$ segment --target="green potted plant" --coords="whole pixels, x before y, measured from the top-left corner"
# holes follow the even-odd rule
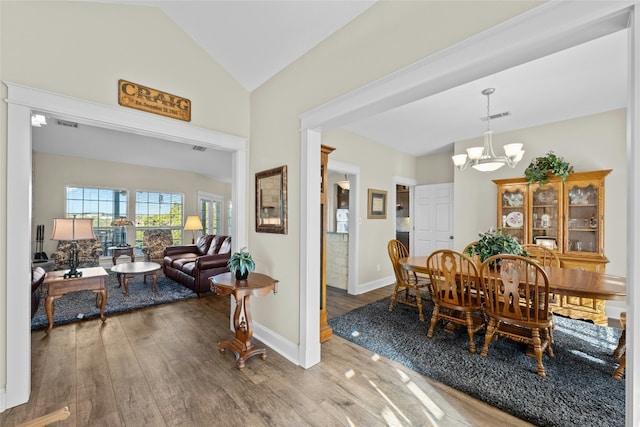
[[[535,158],[525,170],[525,177],[529,183],[538,183],[542,185],[546,184],[550,173],[552,173],[556,176],[561,177],[562,181],[565,181],[569,174],[573,172],[573,167],[561,157],[556,156],[553,151],[549,151],[546,156]]]
[[[484,262],[488,258],[494,255],[501,254],[511,254],[523,256],[528,256],[528,253],[524,250],[516,238],[510,235],[501,233],[500,230],[497,230],[492,227],[488,232],[480,234],[480,239],[475,243],[468,246],[465,251],[465,254],[472,257],[478,255],[480,262]]]
[[[249,272],[254,271],[255,267],[255,263],[250,253],[246,251],[246,247],[240,250],[240,252],[236,252],[232,254],[228,262],[228,266],[230,271],[235,274],[236,280],[246,280],[248,276]]]

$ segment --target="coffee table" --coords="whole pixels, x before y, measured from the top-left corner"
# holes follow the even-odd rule
[[[100,317],[103,322],[106,320],[104,314],[107,298],[107,290],[105,284],[105,280],[108,275],[104,268],[101,267],[81,268],[82,276],[76,277],[65,278],[64,275],[69,270],[62,270],[47,272],[45,276],[44,283],[48,285],[48,291],[45,303],[45,309],[49,324],[46,334],[49,334],[53,327],[54,301],[67,293],[77,291],[86,290],[90,290],[96,293],[96,306],[97,308],[100,300]]]
[[[144,284],[148,276],[153,277],[152,288],[153,293],[157,292],[156,283],[157,285],[157,271],[161,268],[160,264],[149,262],[130,262],[128,263],[123,263],[116,265],[111,268],[111,271],[116,272],[119,284],[118,287],[120,287],[124,284],[125,289],[124,296],[128,297],[128,290],[129,280],[136,275],[144,274]]]

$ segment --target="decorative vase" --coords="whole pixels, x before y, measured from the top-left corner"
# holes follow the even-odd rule
[[[248,277],[249,271],[247,270],[244,271],[244,273],[240,270],[236,270],[235,272],[235,276],[237,280],[246,280]]]

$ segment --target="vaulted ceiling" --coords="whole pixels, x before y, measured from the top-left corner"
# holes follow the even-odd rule
[[[451,149],[453,142],[480,136],[486,127],[486,99],[480,92],[489,86],[497,89],[491,99],[491,115],[509,111],[509,116],[492,120],[491,127],[497,133],[588,115],[625,107],[627,90],[627,56],[626,31],[620,31],[592,41],[452,89],[378,115],[344,126],[347,130],[415,156],[425,155]],[[374,1],[112,1],[159,8],[249,91],[256,88],[370,7]],[[177,160],[183,160],[189,169],[211,175],[213,169],[230,178],[229,154],[211,151],[203,153],[169,142],[162,142],[161,151],[157,142],[142,139],[135,149],[132,139],[138,136],[122,136],[118,138],[132,155],[126,158],[145,159],[150,164],[176,168]],[[84,132],[93,132],[92,127],[73,128],[55,125],[34,129],[34,149],[39,150],[60,150],[86,156],[118,161],[122,159],[112,145],[108,151],[101,142],[107,131],[98,131],[89,137]],[[147,149],[151,143],[168,160],[152,159]],[[82,138],[82,144],[73,143],[75,138]],[[218,179],[229,180],[219,175]]]

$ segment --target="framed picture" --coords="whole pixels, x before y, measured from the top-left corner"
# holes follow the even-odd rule
[[[255,174],[256,204],[256,232],[260,232],[282,234],[287,234],[287,165],[260,172]]]
[[[556,250],[557,248],[557,243],[556,238],[544,236],[534,237],[534,243],[552,250]]]
[[[386,191],[380,190],[368,189],[368,204],[367,219],[386,219],[387,193]]]

